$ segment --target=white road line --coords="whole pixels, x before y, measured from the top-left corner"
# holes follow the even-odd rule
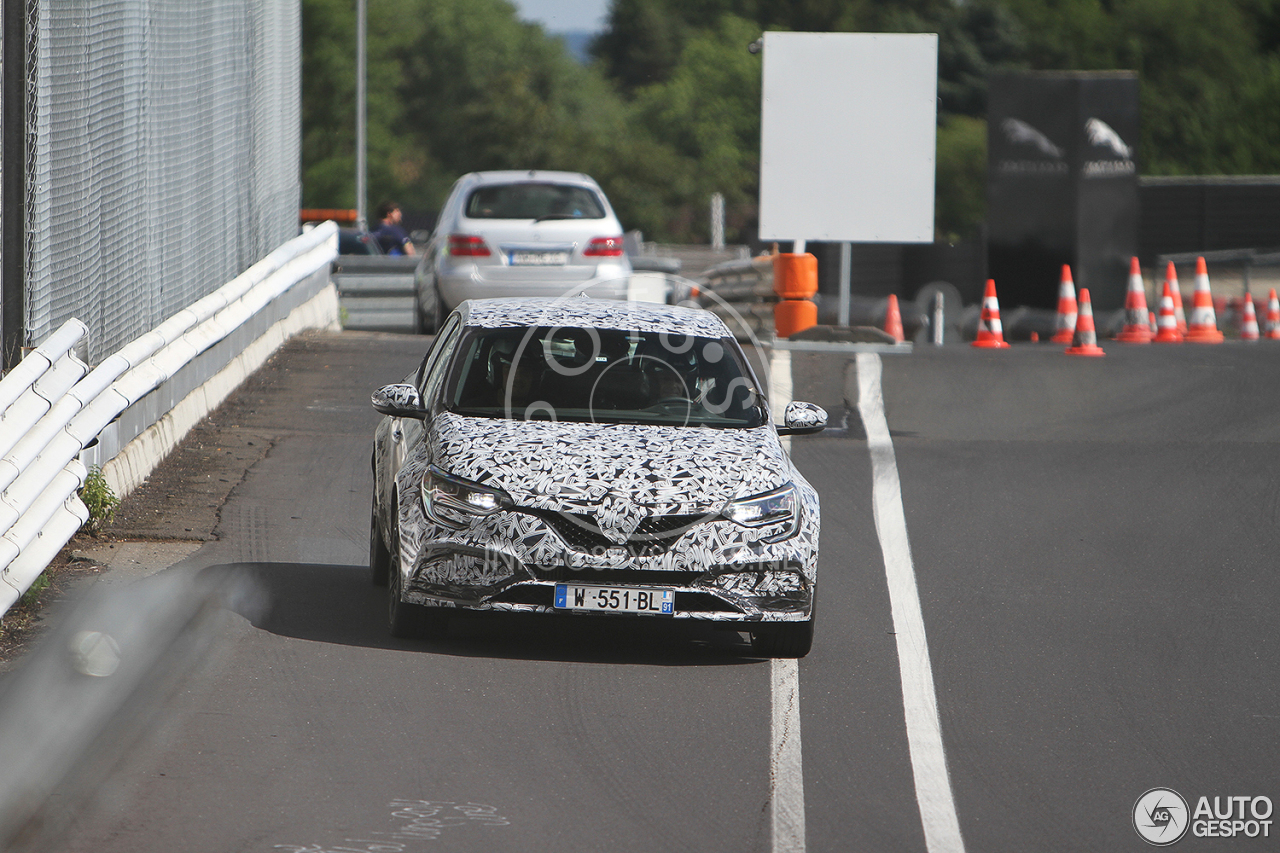
[[[873,514],[884,558],[897,644],[909,748],[918,802],[928,853],[963,853],[964,848],[947,768],[928,649],[907,532],[896,460],[885,414],[881,385],[882,363],[875,353],[859,353],[856,360],[859,395],[858,406],[867,436],[873,471]]]
[[[806,848],[799,700],[798,660],[774,658],[771,663],[772,703],[771,742],[771,787],[770,808],[773,853],[803,853]]]
[[[771,660],[771,700],[770,811],[773,853],[804,853],[806,845],[799,697],[799,672],[797,659],[776,659]],[[769,396],[775,419],[779,419],[791,399],[792,385],[790,352],[774,349],[770,361]],[[790,453],[790,437],[782,437],[783,447]]]
[[[787,405],[792,401],[793,388],[792,384],[791,351],[774,349],[770,361],[769,399],[775,421],[781,422]],[[791,447],[791,436],[783,436],[779,438],[784,449],[789,455]]]

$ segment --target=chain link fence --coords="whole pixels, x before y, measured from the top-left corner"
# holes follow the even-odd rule
[[[298,233],[299,177],[300,3],[269,0],[31,0],[32,100],[28,110],[29,170],[27,192],[25,344],[38,343],[72,316],[89,325],[87,358],[94,363],[222,285]]]

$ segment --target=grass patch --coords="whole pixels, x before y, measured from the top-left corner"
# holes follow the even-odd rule
[[[90,533],[96,536],[108,524],[114,519],[115,511],[120,502],[103,475],[100,467],[95,465],[89,470],[84,483],[79,491],[79,495],[89,512],[89,518],[86,525]]]

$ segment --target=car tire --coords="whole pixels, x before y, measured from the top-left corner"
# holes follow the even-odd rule
[[[392,637],[401,638],[413,638],[422,635],[422,606],[407,603],[402,600],[403,581],[398,566],[390,572],[388,588],[389,594],[389,632]]]
[[[811,649],[814,635],[814,619],[801,622],[780,622],[763,624],[751,630],[751,646],[753,653],[761,657],[780,658],[802,658],[808,654]]]
[[[403,601],[403,578],[401,574],[397,550],[389,548],[390,556],[388,578],[388,625],[390,636],[403,639],[418,638],[439,639],[445,635],[448,624],[445,608],[424,606]]]
[[[376,495],[372,501],[370,525],[370,550],[369,557],[370,579],[373,586],[380,587],[386,587],[389,581],[391,562],[391,555],[387,547],[378,524]]]
[[[440,301],[434,285],[433,285],[427,289],[429,294],[428,304],[424,304],[420,299],[415,299],[416,325],[416,333],[421,334],[434,334],[439,329]]]

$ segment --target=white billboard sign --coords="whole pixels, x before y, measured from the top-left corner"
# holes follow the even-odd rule
[[[795,33],[769,32],[764,34],[760,210],[760,239],[866,242],[933,242],[937,84],[937,35],[930,34]]]

